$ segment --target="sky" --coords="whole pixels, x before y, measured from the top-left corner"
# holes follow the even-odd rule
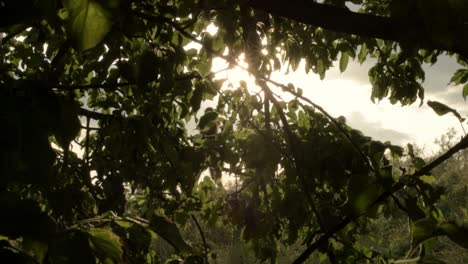
[[[346,117],[347,123],[352,127],[360,130],[365,134],[381,141],[390,141],[395,144],[404,145],[411,143],[424,148],[425,154],[430,155],[437,152],[438,148],[434,143],[435,139],[443,134],[452,127],[462,135],[463,131],[457,118],[450,114],[439,116],[424,103],[420,108],[420,100],[409,106],[402,106],[398,104],[392,105],[387,99],[374,103],[370,100],[371,90],[371,85],[368,78],[368,71],[375,61],[370,60],[360,64],[354,60],[350,62],[346,71],[342,74],[336,66],[328,71],[324,80],[320,80],[319,76],[312,73],[306,74],[302,64],[297,71],[288,73],[284,71],[272,73],[271,79],[284,84],[291,83],[303,89],[305,96],[320,105],[332,115],[336,117],[341,115]],[[462,98],[462,87],[449,85],[451,76],[460,66],[453,59],[446,56],[440,56],[438,62],[432,66],[424,67],[426,74],[426,79],[423,85],[425,89],[425,100],[435,100],[446,104],[456,109],[463,117],[468,115],[468,103]],[[254,87],[254,81],[246,72],[240,69],[218,72],[217,78],[227,78],[233,83],[243,80],[247,81],[250,87]],[[214,59],[212,70],[216,72],[225,68],[227,64],[221,59]],[[284,98],[288,97],[283,94]]]

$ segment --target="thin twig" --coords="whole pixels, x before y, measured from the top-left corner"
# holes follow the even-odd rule
[[[80,108],[78,114],[82,116],[88,117],[97,120],[106,120],[110,118],[119,118],[119,116],[108,114],[106,114],[89,110],[84,108]]]
[[[89,145],[90,127],[90,117],[86,117],[86,131],[85,148],[85,158],[86,166],[90,167],[89,166]]]
[[[392,261],[388,262],[391,264],[395,264],[412,263],[416,263],[420,260],[420,256],[417,257],[409,259],[405,259]]]
[[[233,171],[232,169],[225,167],[224,167],[221,169],[225,172],[226,172],[238,175],[245,176],[250,178],[254,177],[254,175],[250,173],[243,172],[239,170],[237,170]]]
[[[81,130],[82,129],[93,131],[96,131],[101,129],[102,128],[94,127],[89,127],[89,128],[85,126],[81,126]]]
[[[204,247],[205,251],[204,250],[205,260],[208,261],[207,255],[209,251],[209,247],[205,238],[204,232],[203,231],[195,215],[191,214],[191,217],[192,219],[195,223],[200,234]]]
[[[241,186],[238,190],[237,188],[236,186],[236,190],[235,192],[227,193],[227,195],[237,195],[243,191],[245,189],[251,184],[255,182],[255,181],[251,179],[252,180],[247,181],[243,181],[242,184],[242,188]]]

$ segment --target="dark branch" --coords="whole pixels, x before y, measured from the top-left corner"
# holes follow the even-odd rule
[[[191,217],[192,219],[195,223],[200,234],[204,247],[205,253],[204,251],[205,258],[209,251],[209,248],[206,240],[205,237],[204,233],[195,215],[191,214]]]
[[[11,39],[15,37],[19,34],[23,32],[27,27],[28,26],[23,26],[16,28],[16,30],[15,30],[9,34],[4,36],[3,38],[0,38],[0,46],[2,46],[8,42]]]
[[[89,147],[90,141],[89,143],[90,135],[90,117],[86,117],[86,130],[85,147],[85,161],[87,166],[89,167]]]
[[[105,89],[105,90],[118,88],[119,87],[123,87],[131,85],[135,85],[135,83],[130,83],[124,82],[126,83],[110,83],[96,84],[76,85],[57,85],[51,86],[54,88],[60,90],[76,90],[95,89]]]
[[[96,131],[101,129],[102,128],[95,127],[91,127],[81,126],[81,130],[82,129],[93,131]]]
[[[66,90],[64,91],[72,90],[76,90],[97,89],[112,90],[116,90],[121,87],[124,87],[133,85],[137,85],[139,83],[133,82],[123,82],[121,83],[108,83],[96,84],[74,85],[63,85],[65,84],[52,85],[52,88],[54,88],[58,90]],[[193,73],[189,73],[183,74],[179,76],[175,76],[174,79],[176,81],[180,81],[192,79],[199,79],[202,77],[196,72],[191,72]]]
[[[82,116],[83,116],[97,120],[102,120],[110,118],[114,118],[118,116],[116,116],[108,114],[105,114],[89,110],[82,108],[81,107],[78,114]]]
[[[357,35],[365,37],[381,39],[414,44],[423,48],[443,50],[457,53],[468,58],[468,27],[465,25],[455,25],[437,31],[437,34],[441,33],[445,37],[439,37],[431,33],[433,29],[429,29],[422,19],[397,19],[389,17],[382,17],[374,15],[353,12],[346,9],[324,4],[320,4],[310,0],[250,0],[249,4],[254,8],[260,10],[279,16],[295,20],[310,25],[338,32]]]

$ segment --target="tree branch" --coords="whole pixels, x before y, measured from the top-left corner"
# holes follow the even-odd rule
[[[52,87],[59,90],[76,90],[95,89],[105,89],[105,90],[118,88],[119,87],[123,87],[131,85],[135,85],[135,83],[131,83],[126,82],[122,83],[108,83],[96,84],[76,85],[53,85]]]
[[[299,98],[313,106],[313,107],[317,109],[331,121],[349,142],[362,158],[371,171],[376,171],[373,167],[369,160],[368,156],[364,154],[357,144],[353,141],[349,134],[346,131],[335,118],[331,116],[328,112],[319,105],[315,103],[308,98],[301,95],[296,92],[289,87],[283,84],[277,82],[270,79],[266,79],[266,81],[275,85],[282,88],[283,90],[287,91],[298,98]]]
[[[424,19],[417,16],[420,14],[413,14],[414,17],[402,19],[397,19],[390,17],[384,17],[368,14],[352,12],[347,9],[329,5],[317,3],[315,1],[307,0],[250,0],[249,5],[255,9],[261,10],[275,15],[295,20],[310,25],[338,32],[357,35],[370,38],[377,38],[381,39],[414,44],[423,48],[443,50],[457,53],[468,58],[468,28],[466,25],[454,24],[447,28],[440,29],[435,32],[433,28],[424,23]]]
[[[82,108],[80,108],[79,111],[78,115],[84,116],[90,118],[97,120],[101,120],[110,118],[114,118],[118,116],[116,116],[108,114],[105,114],[97,112]]]
[[[357,217],[355,216],[346,216],[340,223],[326,232],[315,242],[308,247],[306,249],[293,263],[296,264],[302,263],[309,258],[309,257],[322,243],[326,242],[330,238],[337,232],[338,232],[351,222]],[[465,136],[455,145],[442,155],[411,175],[409,177],[417,177],[425,175],[429,173],[433,169],[454,155],[454,154],[463,149],[468,148],[468,136]],[[395,193],[402,189],[406,185],[400,181],[394,185],[391,189],[386,191],[379,196],[375,201],[368,206],[368,209],[378,204],[383,202]]]
[[[66,85],[64,84],[52,85],[52,88],[56,88],[55,89],[68,91],[69,90],[78,90],[95,89],[99,89],[110,90],[133,85],[137,85],[139,83],[133,82],[124,82],[120,83],[108,83],[96,84],[74,85]],[[183,74],[179,76],[175,76],[174,79],[176,81],[180,81],[192,79],[199,79],[202,77],[196,72],[190,72],[192,73]]]
[[[89,167],[89,147],[90,141],[89,143],[90,133],[90,118],[88,115],[86,118],[86,130],[85,147],[85,158],[86,166]]]

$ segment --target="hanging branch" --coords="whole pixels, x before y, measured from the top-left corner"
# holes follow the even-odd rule
[[[282,108],[280,104],[273,95],[272,91],[269,88],[263,80],[262,80],[258,82],[259,86],[261,87],[265,94],[265,99],[266,101],[270,101],[274,104],[273,105],[277,111],[281,121],[283,125],[283,129],[286,135],[286,138],[291,148],[291,153],[293,153],[294,160],[297,160],[297,152],[295,144],[295,137],[290,127],[286,117]]]
[[[205,237],[204,233],[195,215],[192,214],[190,215],[192,219],[196,225],[199,232],[204,246],[205,260],[207,260],[207,255],[209,251],[209,248],[206,240]]]
[[[352,145],[363,158],[364,161],[373,172],[374,170],[367,156],[363,153],[337,121],[320,106],[312,102],[310,99],[300,96],[285,85],[276,82],[268,78],[262,76],[258,73],[250,71],[229,57],[204,45],[204,43],[191,34],[187,32],[176,23],[167,18],[150,16],[142,13],[135,12],[136,15],[147,20],[154,20],[159,22],[162,20],[170,25],[182,35],[195,42],[202,45],[206,50],[208,52],[227,61],[228,62],[248,72],[257,78],[258,82],[265,94],[265,101],[271,101],[277,110],[282,123],[283,123],[283,129],[285,133],[293,154],[294,162],[297,162],[297,157],[295,145],[295,138],[284,114],[282,107],[273,95],[271,90],[268,87],[265,82],[271,83],[275,85],[283,88],[299,98],[304,99],[313,106],[323,113],[339,130],[351,143]],[[307,192],[308,200],[322,227],[324,226],[320,215],[314,204],[312,197]],[[265,113],[267,116],[267,111]]]
[[[280,104],[274,96],[271,90],[268,86],[264,81],[259,81],[259,85],[265,93],[265,100],[268,100],[272,102],[274,106],[277,111],[281,121],[283,125],[283,129],[287,139],[288,146],[290,146],[290,150],[293,155],[293,162],[298,172],[300,178],[304,187],[304,188],[308,185],[304,176],[301,172],[301,166],[296,164],[299,162],[298,153],[296,142],[297,140],[295,135],[292,131],[290,127],[283,109]],[[309,192],[305,191],[306,196],[311,207],[319,223],[321,229],[325,231],[325,225],[323,220],[316,206],[313,198]]]
[[[333,117],[324,109],[319,105],[315,103],[308,98],[300,94],[293,90],[289,87],[283,84],[277,82],[270,79],[267,79],[267,81],[287,91],[298,98],[308,103],[317,109],[329,119],[335,126],[345,137],[348,141],[359,154],[362,158],[371,171],[375,171],[374,167],[372,165],[369,161],[369,157],[362,152],[362,151],[357,144],[353,141],[351,137],[339,122]]]
[[[233,65],[252,74],[258,80],[262,80],[266,82],[270,83],[281,88],[295,96],[307,102],[326,116],[338,129],[345,137],[359,154],[363,160],[370,169],[375,172],[375,170],[370,162],[368,158],[351,138],[344,128],[340,125],[338,121],[319,105],[313,102],[309,99],[299,94],[285,85],[272,80],[257,73],[253,72],[239,64],[236,60],[222,54],[222,52],[216,51],[210,48],[205,46],[203,42],[193,35],[187,32],[179,25],[171,20],[171,19],[159,16],[159,17],[154,16],[134,11],[133,13],[137,16],[146,20],[158,23],[164,22],[168,24],[172,27],[183,36],[203,46],[204,49],[209,53],[215,56],[223,59]]]

